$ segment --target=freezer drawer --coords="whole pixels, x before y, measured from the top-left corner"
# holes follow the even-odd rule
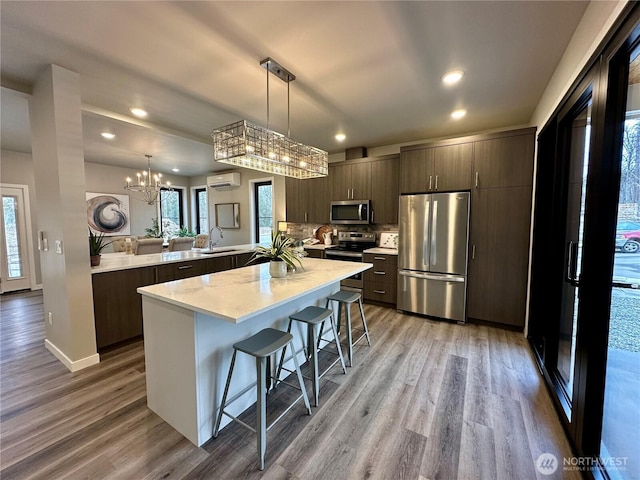
[[[460,322],[466,322],[466,276],[442,275],[428,273],[404,271],[400,270],[398,276],[397,301],[397,308],[404,311],[454,320]]]

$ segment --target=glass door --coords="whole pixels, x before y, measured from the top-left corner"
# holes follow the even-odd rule
[[[640,479],[640,457],[637,452],[640,441],[640,139],[640,48],[635,48],[629,57],[628,87],[620,163],[620,188],[616,230],[614,266],[611,293],[603,417],[600,456],[610,479]]]
[[[561,123],[561,134],[564,139],[564,153],[568,163],[566,182],[566,215],[564,237],[565,254],[564,259],[564,273],[562,297],[561,318],[559,327],[556,369],[556,379],[562,390],[565,399],[564,406],[567,417],[571,422],[576,366],[576,339],[579,326],[580,278],[582,267],[582,251],[584,231],[586,188],[589,167],[592,107],[591,88],[589,88]]]
[[[2,227],[0,233],[2,248],[2,277],[0,285],[1,293],[30,288],[31,283],[27,239],[27,230],[26,226],[27,216],[25,209],[24,192],[21,188],[2,187],[1,192],[2,203],[1,222]]]

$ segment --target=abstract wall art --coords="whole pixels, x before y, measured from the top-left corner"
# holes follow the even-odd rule
[[[88,225],[94,233],[103,233],[107,236],[112,235],[130,235],[131,231],[130,224],[129,201],[129,195],[124,195],[86,192],[86,196]]]

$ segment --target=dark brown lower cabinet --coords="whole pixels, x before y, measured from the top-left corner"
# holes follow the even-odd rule
[[[321,259],[325,258],[325,255],[324,250],[310,249],[305,249],[305,253],[306,252],[308,257],[311,258],[317,258]]]
[[[530,227],[531,196],[532,190],[530,186],[518,187],[477,189],[472,190],[472,200],[468,300],[467,315],[471,318],[520,327],[524,326],[525,316]]]
[[[397,299],[397,256],[395,255],[364,253],[364,263],[373,263],[374,267],[364,272],[364,300],[388,304],[396,305]]]
[[[156,283],[157,266],[101,273],[92,275],[95,326],[97,346],[98,350],[116,343],[142,335],[142,305],[141,296],[135,291],[139,287],[150,285]]]

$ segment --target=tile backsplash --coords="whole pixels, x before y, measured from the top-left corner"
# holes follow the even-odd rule
[[[319,224],[301,223],[295,223],[287,222],[288,235],[294,238],[301,240],[314,236],[314,231],[318,228],[324,225],[329,225],[338,231],[376,232],[378,239],[381,232],[398,231],[398,224],[372,225],[356,225],[352,226],[344,225]],[[337,243],[337,238],[334,237],[334,243]]]

